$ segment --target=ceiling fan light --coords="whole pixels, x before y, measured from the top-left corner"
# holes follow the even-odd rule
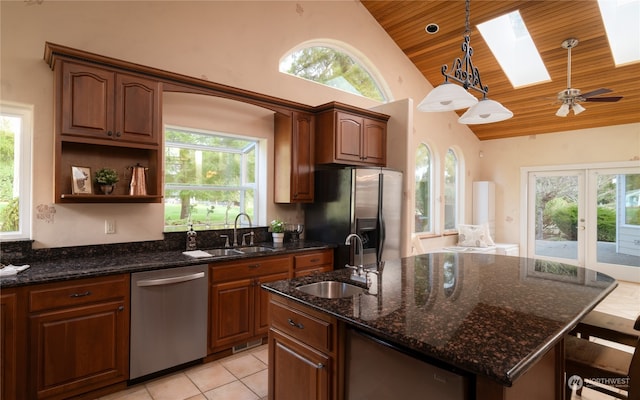
[[[435,88],[421,101],[417,107],[418,110],[424,112],[438,112],[451,111],[466,108],[472,106],[478,102],[477,98],[472,95],[461,86],[447,82],[444,83]]]
[[[574,115],[577,115],[586,110],[584,107],[579,104],[575,104],[572,106],[573,112],[574,110]]]
[[[458,120],[459,123],[464,124],[482,124],[502,121],[512,117],[513,113],[501,104],[499,102],[484,98],[475,105],[468,109]]]
[[[561,117],[566,117],[568,114],[570,110],[570,109],[569,105],[565,103],[560,107],[556,113],[556,116]]]

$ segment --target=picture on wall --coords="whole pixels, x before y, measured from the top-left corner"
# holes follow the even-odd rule
[[[72,166],[72,175],[71,173],[72,181],[72,194],[92,194],[91,176],[91,172],[90,168],[86,167]]]

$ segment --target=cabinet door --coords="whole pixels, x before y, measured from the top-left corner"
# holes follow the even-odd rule
[[[4,289],[0,299],[0,400],[9,400],[18,398],[16,390],[17,368],[17,322],[17,295],[14,293],[7,293]]]
[[[284,335],[279,334],[276,330],[271,330],[269,334],[269,398],[280,400],[326,400],[330,398],[330,375],[331,361],[330,357]]]
[[[158,144],[160,135],[160,109],[161,105],[160,96],[160,82],[124,74],[116,74],[115,105],[115,137],[120,140],[131,142],[151,144]]]
[[[290,274],[286,273],[283,273],[260,277],[256,282],[255,291],[256,289],[255,298],[255,322],[254,331],[255,335],[267,334],[269,329],[269,292],[268,292],[260,287],[261,284],[281,280],[288,279]]]
[[[129,313],[125,309],[124,300],[115,302],[101,303],[35,315],[30,318],[31,348],[30,386],[39,399],[63,394],[66,398],[111,384],[124,381],[128,378],[128,329]]]
[[[91,138],[108,139],[113,135],[114,95],[114,73],[103,69],[73,63],[63,62],[61,73],[61,105],[62,135],[82,136]]]
[[[214,284],[211,286],[211,302],[210,306],[213,314],[211,320],[211,324],[210,351],[213,352],[246,341],[253,336],[254,319],[253,306],[254,284],[253,279],[244,279],[236,281]]]
[[[363,131],[363,118],[341,112],[337,112],[336,126],[336,153],[335,158],[344,161],[352,161],[361,162]]]
[[[368,119],[364,119],[363,147],[363,154],[362,152],[363,161],[370,164],[385,166],[386,164],[386,124],[378,121]]]
[[[299,113],[294,113],[294,125],[293,132],[291,181],[292,197],[294,202],[312,202],[314,198],[314,152],[313,148],[314,142],[314,125],[313,116],[309,114]]]

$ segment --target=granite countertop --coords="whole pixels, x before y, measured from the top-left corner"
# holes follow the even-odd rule
[[[122,273],[128,273],[176,267],[219,262],[232,260],[294,253],[302,251],[326,249],[333,247],[322,242],[302,241],[295,243],[286,243],[275,248],[272,242],[258,243],[254,245],[274,249],[260,252],[201,258],[196,258],[182,254],[182,250],[170,251],[164,251],[122,252],[110,255],[89,256],[85,257],[59,258],[51,260],[25,261],[30,267],[16,275],[0,278],[0,288],[5,288],[67,280],[92,277]]]
[[[297,286],[323,280],[348,281],[356,285],[363,285],[349,280],[350,270],[345,269],[289,280],[263,284],[263,288],[329,314],[392,344],[402,347],[429,359],[434,359],[466,372],[487,377],[508,387],[533,365],[607,295],[618,285],[612,278],[586,269],[562,264],[524,258],[495,255],[466,253],[433,253],[386,262],[379,281],[374,274],[369,292],[342,299],[327,299],[313,296],[296,290]]]

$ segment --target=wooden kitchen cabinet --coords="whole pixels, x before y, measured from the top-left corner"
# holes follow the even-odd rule
[[[128,377],[129,365],[129,313],[130,287],[128,274],[32,286],[27,295],[28,305],[30,349],[28,383],[28,398],[49,399],[68,398],[126,381]]]
[[[316,164],[335,164],[373,166],[386,166],[386,151],[387,121],[389,116],[333,102],[317,107],[316,122],[316,131],[315,154]]]
[[[24,312],[24,300],[21,289],[2,289],[0,296],[0,400],[10,400],[23,398],[27,395],[24,392],[26,384],[24,374],[26,366],[24,358],[24,354],[26,354],[25,327],[23,322],[26,320]]]
[[[313,202],[314,198],[314,116],[308,113],[298,112],[293,112],[289,114],[275,113],[275,138],[274,143],[275,167],[274,202],[279,203],[300,203]]]
[[[237,345],[241,345],[258,338],[266,336],[268,331],[268,298],[259,285],[264,283],[288,278],[291,265],[291,256],[274,256],[257,258],[241,261],[232,261],[210,265],[210,304],[209,353],[211,354],[229,349]]]
[[[333,270],[333,255],[334,253],[332,249],[328,249],[315,252],[312,252],[294,256],[294,277],[300,277],[314,273],[327,272]]]
[[[104,64],[102,57],[88,53],[80,54],[64,47],[47,43],[45,47],[45,59],[54,71],[55,116],[54,201],[58,203],[97,202],[105,203],[126,202],[160,202],[162,198],[162,135],[161,110],[162,88],[160,81]],[[121,177],[114,194],[107,196],[100,194],[98,188],[93,186],[93,176],[89,180],[93,188],[92,194],[73,194],[71,166],[89,167],[92,173],[104,167],[115,169]],[[128,185],[132,167],[139,164],[147,168],[147,195],[130,197]]]
[[[339,399],[340,380],[338,374],[339,347],[338,342],[338,324],[335,319],[271,293],[269,301],[271,321],[269,335],[269,371],[268,381],[269,399],[285,400],[306,399],[322,400]]]

